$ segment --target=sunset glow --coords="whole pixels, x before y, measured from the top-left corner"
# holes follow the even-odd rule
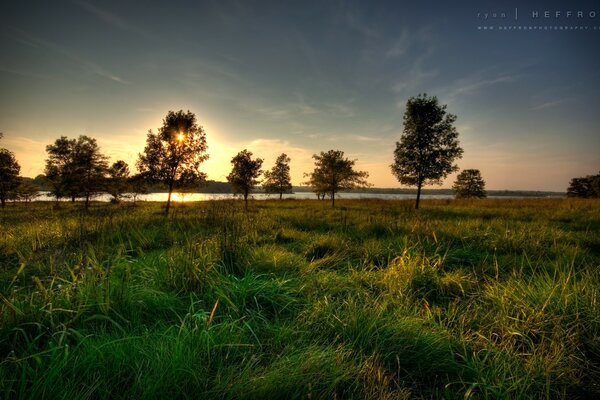
[[[157,130],[168,110],[191,110],[205,130],[210,159],[201,166],[211,179],[224,181],[232,155],[248,147],[269,166],[282,151],[290,154],[293,185],[299,185],[312,167],[312,154],[339,148],[370,174],[370,182],[377,187],[401,187],[390,172],[394,146],[402,134],[404,106],[409,97],[424,93],[437,96],[457,118],[456,125],[464,155],[457,163],[461,169],[478,168],[490,189],[521,189],[564,191],[570,178],[596,172],[600,167],[600,115],[595,111],[600,78],[600,22],[588,16],[596,10],[593,2],[579,2],[577,8],[584,16],[568,19],[565,6],[548,6],[550,18],[538,7],[482,8],[479,1],[435,4],[388,2],[268,2],[251,5],[244,2],[180,2],[180,7],[170,8],[165,2],[151,0],[142,6],[118,1],[6,3],[0,18],[0,129],[4,134],[3,145],[14,152],[21,165],[23,175],[32,177],[44,172],[45,147],[61,136],[76,137],[83,134],[94,137],[111,160],[124,159],[133,170],[149,129]],[[586,25],[590,30],[502,30],[517,10],[522,25]],[[170,24],[155,24],[156,14],[187,28],[183,30],[166,29]],[[456,175],[451,175],[441,185],[448,188]],[[185,132],[177,132],[177,142],[185,142]]]

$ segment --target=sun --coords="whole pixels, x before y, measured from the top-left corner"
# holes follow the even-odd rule
[[[180,132],[179,133],[177,137],[177,139],[179,142],[183,142],[185,138],[185,137],[184,133]]]

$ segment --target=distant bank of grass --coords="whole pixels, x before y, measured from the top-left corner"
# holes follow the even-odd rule
[[[412,201],[342,200],[336,209],[317,201],[256,201],[247,215],[237,202],[223,201],[176,205],[168,219],[163,216],[160,204],[122,205],[96,204],[86,213],[77,205],[39,203],[7,206],[0,213],[0,397],[94,399],[133,398],[309,398],[406,399],[410,398],[481,399],[516,398],[591,398],[600,396],[600,201],[533,200],[425,201],[419,213],[412,210]]]

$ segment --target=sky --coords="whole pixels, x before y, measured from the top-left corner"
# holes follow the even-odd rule
[[[332,149],[341,150],[369,175],[369,182],[377,187],[402,187],[390,172],[394,148],[402,133],[406,100],[423,92],[437,97],[457,119],[455,124],[464,154],[457,162],[460,169],[479,168],[488,189],[565,191],[570,179],[600,171],[600,4],[596,1],[467,1],[463,2],[339,1],[182,1],[77,0],[17,1],[0,0],[0,132],[5,133],[0,145],[14,152],[26,177],[44,173],[45,147],[61,136],[75,138],[82,134],[94,137],[112,162],[123,158],[133,170],[138,153],[142,152],[149,129],[156,131],[169,110],[192,110],[206,133],[210,158],[202,167],[210,179],[224,181],[231,168],[230,159],[243,148],[264,159],[264,169],[270,169],[280,152],[290,155],[293,185],[304,182],[303,174],[313,169],[312,154]],[[440,187],[449,188],[457,174],[451,174]]]

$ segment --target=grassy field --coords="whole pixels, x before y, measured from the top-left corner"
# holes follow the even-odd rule
[[[218,201],[177,205],[166,219],[160,204],[124,205],[96,204],[86,213],[80,205],[64,204],[58,209],[49,203],[9,204],[0,213],[0,396],[4,398],[129,399],[161,398],[275,399],[304,398],[411,399],[587,398],[600,396],[600,201],[540,200],[425,201],[416,213],[410,201],[340,201],[334,210],[325,201],[255,201],[246,215],[240,202]]]

